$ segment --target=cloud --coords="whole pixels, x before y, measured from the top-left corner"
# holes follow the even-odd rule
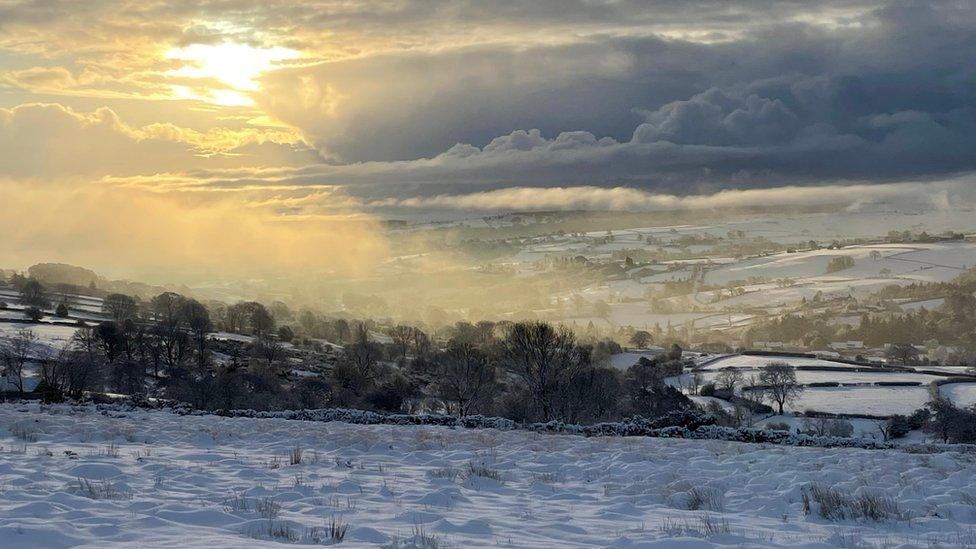
[[[890,184],[855,184],[806,187],[789,186],[763,189],[741,190],[723,190],[715,193],[683,196],[649,192],[633,188],[619,187],[609,188],[590,186],[560,187],[513,187],[475,193],[377,200],[366,204],[367,208],[394,211],[405,209],[480,212],[575,210],[637,211],[700,210],[749,207],[771,207],[840,206],[856,209],[868,204],[887,203],[909,208],[946,209],[949,205],[976,204],[976,177],[966,176],[945,181]]]
[[[313,159],[293,134],[281,130],[254,128],[231,129],[217,128],[202,132],[167,123],[156,123],[141,127],[126,125],[112,109],[100,108],[90,112],[77,112],[58,104],[24,104],[11,109],[0,109],[0,175],[34,178],[38,177],[152,173],[176,169],[294,163]]]
[[[267,74],[258,101],[265,110],[301,131],[322,153],[340,163],[403,161],[428,158],[456,164],[458,185],[498,153],[521,152],[507,156],[532,184],[587,175],[608,186],[642,179],[647,186],[682,180],[720,185],[803,183],[817,180],[843,178],[886,180],[943,175],[976,168],[976,88],[971,77],[976,7],[951,2],[895,3],[856,13],[834,25],[769,17],[765,26],[745,26],[742,35],[712,43],[650,35],[589,35],[561,42],[500,43],[438,50],[411,50],[337,60]],[[542,140],[572,140],[574,135],[587,141],[570,143],[578,154],[567,154]],[[755,3],[753,15],[763,21],[762,7],[778,13],[769,3]],[[511,184],[506,168],[500,167],[496,184]]]
[[[386,4],[350,1],[282,2],[153,0],[127,5],[97,0],[68,8],[58,2],[22,2],[0,6],[0,47],[13,53],[2,78],[19,90],[62,90],[65,106],[27,105],[0,110],[0,173],[18,177],[111,176],[113,183],[158,192],[225,192],[229,190],[343,187],[347,196],[364,202],[473,194],[511,187],[625,187],[658,194],[713,194],[719,190],[946,178],[976,169],[976,86],[973,79],[975,6],[958,2],[881,2],[854,0],[814,3],[771,0],[716,2],[549,0],[482,4],[456,0],[408,0]],[[281,46],[303,52],[301,63],[265,72],[253,97],[260,111],[204,110],[198,102],[157,101],[156,94],[174,84],[169,48],[228,41],[263,48]],[[135,107],[116,98],[111,110],[98,107],[104,94],[125,93],[155,98]]]

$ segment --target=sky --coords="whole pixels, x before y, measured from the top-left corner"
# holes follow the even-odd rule
[[[976,163],[976,5],[968,0],[918,2],[761,0],[735,2],[695,0],[376,0],[148,0],[140,1],[0,0],[0,200],[18,207],[0,223],[9,256],[43,248],[55,254],[127,222],[141,238],[192,248],[185,258],[198,258],[215,246],[253,246],[258,234],[337,233],[341,240],[382,218],[544,208],[658,208],[728,199],[762,201],[763,189],[808,200],[836,200],[846,185],[860,196],[889,195],[894,184],[911,196],[933,189],[967,191]],[[66,241],[58,225],[71,226],[75,240]],[[236,217],[248,229],[231,231]],[[193,240],[172,244],[174,234]]]

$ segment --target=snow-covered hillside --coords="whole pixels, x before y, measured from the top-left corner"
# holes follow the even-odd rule
[[[0,545],[7,547],[241,547],[330,542],[329,527],[347,527],[341,546],[444,547],[632,547],[783,546],[796,547],[932,545],[958,546],[976,542],[976,460],[970,455],[951,453],[924,455],[893,451],[783,447],[723,442],[637,438],[586,438],[515,431],[462,430],[434,427],[370,426],[280,420],[182,416],[144,410],[102,414],[89,407],[2,404],[0,412]],[[825,519],[811,487],[831,487],[842,499],[880,502],[880,522],[867,518]],[[805,513],[804,491],[812,499]]]

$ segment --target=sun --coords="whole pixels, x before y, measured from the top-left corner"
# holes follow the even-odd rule
[[[180,85],[173,85],[174,94],[182,98],[201,99],[211,103],[229,106],[245,106],[254,105],[248,93],[258,90],[257,76],[275,68],[280,62],[301,57],[300,52],[285,47],[260,48],[245,44],[225,42],[217,45],[197,44],[172,49],[166,52],[166,58],[185,62],[183,66],[168,72],[169,76],[194,79],[208,79],[221,83],[223,87],[218,87],[211,84],[199,87]]]

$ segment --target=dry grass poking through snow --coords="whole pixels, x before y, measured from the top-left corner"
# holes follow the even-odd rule
[[[0,441],[0,547],[67,547],[78,545],[230,547],[299,544],[440,549],[450,547],[626,547],[679,539],[708,545],[800,547],[807,543],[854,547],[957,546],[976,541],[976,458],[958,453],[923,455],[900,452],[753,445],[711,441],[600,438],[407,426],[365,426],[203,416],[187,417],[141,410],[103,413],[84,407],[0,404],[0,425],[9,425]]]
[[[849,495],[825,485],[819,484],[814,484],[803,488],[802,495],[803,510],[805,514],[815,513],[824,519],[845,521],[866,519],[878,522],[890,520],[908,520],[908,515],[900,511],[895,500],[887,495],[864,492],[854,495]]]

